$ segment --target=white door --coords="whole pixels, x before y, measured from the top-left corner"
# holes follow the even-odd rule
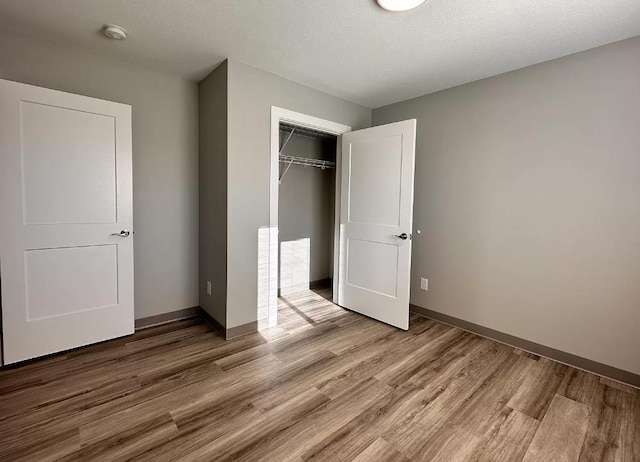
[[[0,80],[0,245],[2,296],[2,315],[4,363],[8,364],[132,333],[134,329],[133,300],[132,172],[131,131],[131,106],[90,98],[8,81]]]
[[[338,281],[338,304],[344,307],[405,330],[409,328],[409,305],[411,250],[416,123],[414,119],[343,134],[342,140],[340,223],[340,271]]]

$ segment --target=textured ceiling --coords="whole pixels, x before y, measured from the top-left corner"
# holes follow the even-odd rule
[[[309,86],[373,108],[541,62],[640,34],[640,0],[429,0],[420,8],[404,13],[388,13],[377,7],[374,0],[0,0],[0,26],[73,46],[198,81],[227,56]],[[100,26],[108,22],[116,23],[128,29],[129,37],[125,42],[110,41],[99,35]]]

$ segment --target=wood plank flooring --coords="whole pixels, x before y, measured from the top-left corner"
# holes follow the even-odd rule
[[[412,317],[410,331],[404,332],[336,307],[325,298],[327,291],[309,291],[280,299],[279,327],[225,342],[201,320],[193,319],[142,330],[134,335],[0,371],[0,461],[166,461],[374,461],[640,461],[640,392],[636,389],[547,360],[427,319]]]

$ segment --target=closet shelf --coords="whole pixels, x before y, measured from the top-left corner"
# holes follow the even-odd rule
[[[336,142],[337,138],[335,134],[327,133],[316,130],[310,128],[304,127],[297,125],[289,124],[285,122],[280,122],[280,130],[285,133],[290,133],[294,131],[296,135],[298,135],[323,141],[329,141]]]

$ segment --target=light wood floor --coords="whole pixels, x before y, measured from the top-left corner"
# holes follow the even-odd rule
[[[436,461],[640,461],[640,393],[636,390],[422,318],[414,317],[407,333],[337,308],[316,293],[309,292],[281,300],[279,328],[226,342],[198,319],[143,330],[128,338],[116,340],[0,372],[0,461],[92,460],[287,461],[316,460],[372,462],[417,460]]]

